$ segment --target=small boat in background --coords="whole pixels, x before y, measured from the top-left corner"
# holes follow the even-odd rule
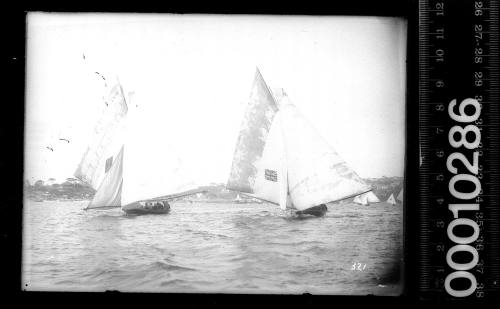
[[[244,201],[241,197],[239,193],[238,193],[235,199],[234,198],[234,203],[244,203]]]
[[[365,206],[369,204],[368,202],[368,198],[367,196],[363,194],[364,195],[359,195],[354,198],[353,201],[355,203],[360,205],[364,205]]]
[[[366,193],[355,197],[353,201],[354,203],[362,205],[368,205],[372,203],[379,203],[380,201],[378,197],[371,191]]]
[[[387,201],[387,203],[388,203],[392,205],[396,205],[396,201],[394,197],[394,193],[393,195],[392,192]]]

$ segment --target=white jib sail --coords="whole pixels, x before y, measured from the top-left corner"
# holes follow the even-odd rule
[[[266,142],[262,155],[255,163],[256,171],[256,176],[252,188],[253,192],[252,196],[277,204],[284,210],[287,204],[290,206],[290,202],[288,198],[288,185],[286,160],[283,142],[280,119],[280,115],[278,112],[274,117]]]
[[[393,194],[391,193],[390,197],[388,198],[387,202],[393,205],[397,204],[396,203],[396,201]]]
[[[124,147],[122,147],[105,176],[94,197],[92,201],[88,204],[87,209],[100,208],[104,208],[121,207],[122,176],[123,168],[123,161]]]
[[[81,161],[74,174],[75,177],[88,184],[93,188],[97,190],[104,178],[106,169],[106,161],[111,157],[117,154],[123,144],[123,138],[122,133],[128,109],[120,83],[116,82],[111,88],[107,100],[103,104],[103,111],[94,129],[92,137],[88,147],[81,160]]]

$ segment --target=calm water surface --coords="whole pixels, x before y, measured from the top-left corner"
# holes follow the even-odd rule
[[[40,202],[26,201],[24,205],[23,260],[22,274],[23,288],[27,290],[90,291],[114,290],[144,292],[184,292],[263,293],[361,294],[400,295],[402,287],[399,276],[402,240],[402,207],[383,203],[362,206],[354,204],[328,205],[329,211],[325,217],[300,220],[288,217],[275,206],[268,204],[173,203],[170,214],[158,215],[126,216],[121,210],[82,211],[88,201],[52,201]]]

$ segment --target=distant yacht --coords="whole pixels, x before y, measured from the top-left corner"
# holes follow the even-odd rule
[[[232,166],[227,184],[228,189],[275,204],[295,215],[304,215],[323,216],[327,210],[326,204],[356,196],[372,190],[325,141],[289,100],[287,94],[281,89],[271,92],[257,68],[248,105],[242,123],[233,158]]]
[[[234,200],[235,203],[243,203],[244,201],[241,197],[239,193],[238,193],[235,199]]]
[[[371,191],[364,194],[356,196],[353,201],[354,203],[362,205],[368,205],[372,203],[379,203],[380,201],[378,197]]]
[[[391,193],[390,197],[388,198],[387,203],[394,205],[396,205],[396,201],[394,197],[394,194]]]
[[[364,205],[368,205],[368,203],[367,196],[365,195],[360,195],[356,196],[353,200],[353,201],[355,204]]]

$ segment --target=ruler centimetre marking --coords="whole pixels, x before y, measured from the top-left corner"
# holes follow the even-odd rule
[[[419,216],[418,248],[419,294],[423,299],[442,298],[461,299],[498,297],[500,292],[499,183],[499,143],[500,119],[499,106],[498,1],[488,0],[458,1],[438,0],[420,0],[419,4],[418,55],[418,80],[419,140],[421,163],[418,176]]]

